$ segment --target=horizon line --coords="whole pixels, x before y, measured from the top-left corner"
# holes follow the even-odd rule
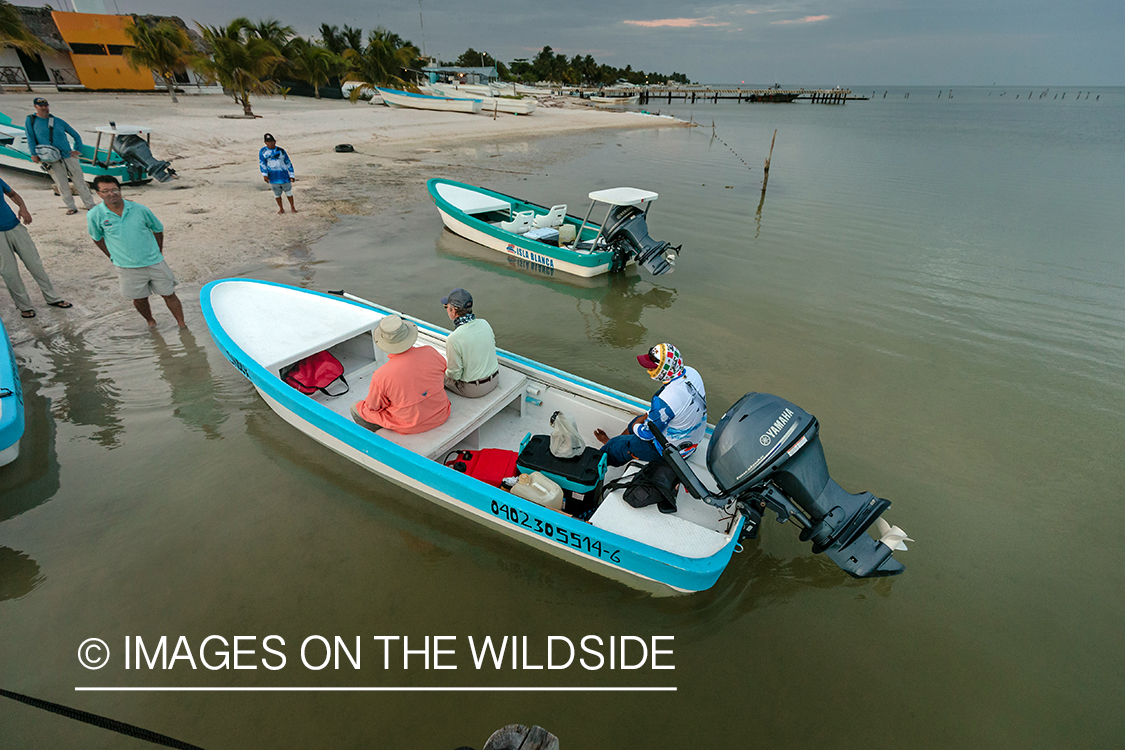
[[[634,687],[557,687],[541,686],[521,687],[511,686],[489,687],[478,686],[460,687],[403,687],[385,686],[348,687],[331,686],[325,687],[306,686],[302,687],[175,687],[167,686],[145,687],[121,687],[77,686],[73,689],[77,692],[485,692],[489,691],[506,692],[548,692],[552,691],[569,692],[675,692],[679,689],[675,686],[661,687],[642,686]]]

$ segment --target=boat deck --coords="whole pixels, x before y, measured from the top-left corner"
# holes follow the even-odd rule
[[[414,435],[402,435],[382,429],[377,434],[411,451],[441,463],[451,451],[490,448],[517,450],[527,434],[551,434],[550,415],[560,409],[575,419],[583,435],[600,426],[612,433],[623,430],[633,414],[585,399],[570,391],[530,378],[510,366],[501,364],[499,386],[483,398],[467,399],[447,391],[452,406],[450,418],[438,428]],[[729,540],[731,514],[692,498],[681,486],[677,502],[677,514],[663,514],[654,506],[636,509],[624,502],[622,489],[608,495],[587,522],[594,526],[663,550],[688,557],[705,557],[719,551]],[[341,342],[329,350],[343,363],[350,392],[336,398],[318,392],[310,397],[350,421],[350,407],[366,395],[373,373],[388,358],[373,346],[370,335],[366,334]],[[707,453],[705,441],[688,462],[708,486],[715,488],[714,481],[699,460]],[[433,346],[444,354],[444,339],[421,331],[419,343]],[[609,481],[637,468],[609,468],[604,481]]]

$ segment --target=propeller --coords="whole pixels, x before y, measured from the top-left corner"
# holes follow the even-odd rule
[[[880,517],[875,520],[880,534],[879,542],[887,546],[893,550],[898,550],[907,551],[904,541],[915,541],[909,538],[903,530],[897,526],[890,525],[887,521]]]

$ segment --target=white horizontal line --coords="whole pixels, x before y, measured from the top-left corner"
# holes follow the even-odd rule
[[[512,686],[490,687],[173,687],[167,686],[145,687],[76,687],[75,692],[675,692],[679,688],[673,687],[518,687]]]

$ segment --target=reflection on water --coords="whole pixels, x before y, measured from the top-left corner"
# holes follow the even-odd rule
[[[119,446],[119,435],[123,428],[119,415],[121,394],[119,385],[107,374],[108,366],[95,357],[83,332],[67,327],[46,342],[48,353],[51,359],[54,381],[63,384],[64,396],[53,405],[59,418],[74,424],[96,428],[90,438],[110,450]]]
[[[0,601],[18,599],[26,595],[43,582],[45,578],[40,571],[39,565],[26,554],[5,546],[0,546]]]
[[[158,332],[153,332],[153,339],[156,355],[156,362],[160,376],[170,386],[173,415],[190,427],[201,430],[209,440],[220,437],[218,428],[228,416],[216,399],[210,364],[203,349],[199,347],[190,329],[178,329],[177,333],[182,349],[170,343]]]
[[[51,400],[42,394],[41,375],[26,367],[21,368],[25,414],[25,431],[20,443],[20,451],[17,459],[0,470],[0,522],[15,517],[49,500],[59,489],[59,465],[56,450],[56,424],[51,412]]]
[[[641,318],[646,309],[669,309],[676,300],[676,291],[642,279],[637,276],[626,276],[622,274],[610,274],[607,292],[601,299],[586,304],[580,300],[577,308],[583,319],[586,337],[592,342],[603,343],[617,348],[632,349],[647,344],[648,331],[641,322]]]

